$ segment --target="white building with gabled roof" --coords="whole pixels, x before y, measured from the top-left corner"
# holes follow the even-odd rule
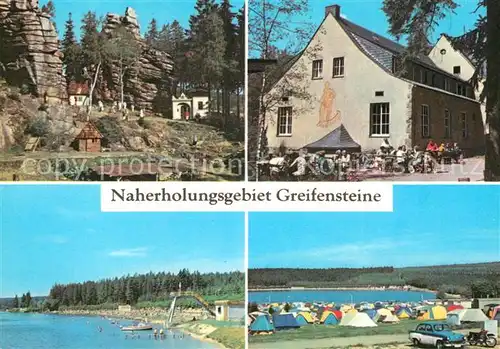
[[[455,48],[449,36],[442,33],[439,39],[430,52],[428,56],[434,63],[437,66],[441,69],[457,76],[466,81],[471,80],[476,70],[476,66],[473,62],[473,59],[463,52]],[[477,88],[475,89],[476,97],[479,100],[484,88],[484,79],[479,79]],[[488,128],[486,122],[486,101],[481,102],[481,112],[484,124],[485,124],[485,133],[488,133]]]
[[[425,147],[429,140],[439,143],[458,143],[467,155],[483,152],[485,139],[480,104],[471,84],[462,77],[441,68],[425,55],[410,59],[403,65],[403,58],[407,47],[343,18],[340,5],[326,6],[323,20],[306,47],[296,58],[285,73],[280,77],[266,95],[276,99],[266,111],[266,134],[268,147],[273,153],[285,149],[307,149],[322,140],[321,147],[328,152],[349,148],[349,144],[356,143],[363,150],[378,149],[386,137],[394,147],[400,145]],[[303,98],[306,93],[311,98]],[[343,137],[333,137],[340,133]],[[297,77],[301,71],[305,72]],[[280,94],[280,90],[287,92]]]
[[[186,93],[182,93],[178,98],[174,96],[172,98],[172,118],[175,120],[187,120],[199,118],[205,118],[208,116],[209,108],[209,101],[208,92],[204,91],[193,91]]]

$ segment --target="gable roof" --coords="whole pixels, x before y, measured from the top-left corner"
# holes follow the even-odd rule
[[[407,49],[405,46],[398,43],[358,25],[343,18],[336,19],[345,31],[359,48],[376,63],[384,69],[392,74],[393,56],[399,56],[404,55]],[[451,78],[461,80],[461,79],[440,68],[426,55],[420,55],[417,57],[412,57],[413,62],[438,72]]]
[[[97,128],[92,122],[87,122],[80,132],[76,137],[76,139],[101,139],[104,137],[103,136]]]

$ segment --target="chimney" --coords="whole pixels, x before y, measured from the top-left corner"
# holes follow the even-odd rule
[[[341,9],[339,5],[333,5],[325,7],[325,18],[330,13],[337,19],[341,18],[340,17]]]

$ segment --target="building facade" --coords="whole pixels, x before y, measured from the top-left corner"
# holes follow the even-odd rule
[[[187,95],[184,93],[181,94],[179,98],[173,97],[172,100],[172,118],[175,120],[188,120],[198,118],[204,118],[208,116],[209,106],[209,98],[207,92],[194,92]]]
[[[383,139],[388,138],[392,145],[423,146],[431,139],[439,143],[457,142],[463,148],[475,152],[482,149],[484,140],[480,107],[471,85],[460,77],[449,73],[436,66],[430,58],[426,56],[403,63],[401,57],[405,52],[405,47],[342,18],[339,5],[326,7],[324,19],[305,50],[296,58],[288,70],[267,94],[266,98],[273,98],[277,101],[266,111],[267,141],[269,150],[306,148],[343,126],[349,136],[365,150],[378,149]],[[289,84],[289,92],[280,96],[280,90],[284,91],[283,84]],[[287,75],[295,74],[294,80],[301,88],[296,88]],[[326,151],[342,147],[341,136],[339,143]],[[300,71],[304,72],[298,79],[296,73]]]
[[[429,58],[441,69],[457,76],[466,81],[471,80],[477,68],[472,59],[466,53],[462,52],[454,47],[448,35],[442,34],[440,38],[429,54]],[[475,90],[476,99],[480,100],[480,98],[484,88],[484,78],[479,78]],[[481,104],[481,112],[483,123],[485,126],[485,133],[488,133],[488,127],[486,123],[486,103],[484,100]]]

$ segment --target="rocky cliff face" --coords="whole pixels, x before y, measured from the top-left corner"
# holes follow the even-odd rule
[[[63,74],[62,54],[59,50],[58,36],[49,16],[41,11],[38,6],[38,0],[0,0],[0,76],[4,76],[9,84],[28,87],[31,92],[41,97],[66,99],[66,84]]]
[[[134,34],[141,47],[141,53],[138,61],[133,68],[128,71],[124,87],[125,100],[128,105],[133,104],[139,108],[153,109],[154,102],[158,98],[160,93],[165,90],[171,76],[173,68],[173,62],[170,55],[164,52],[156,50],[148,46],[140,36],[140,30],[135,11],[129,7],[124,16],[113,14],[108,14],[103,28],[103,32],[112,38],[114,32],[120,25],[124,25],[128,30]],[[111,100],[119,101],[120,97],[119,76],[117,67],[110,67],[107,78],[101,90],[102,98],[109,101]]]

